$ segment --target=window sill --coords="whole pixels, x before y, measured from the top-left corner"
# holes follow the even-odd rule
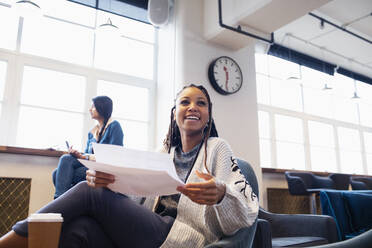
[[[40,149],[26,148],[18,147],[4,146],[0,146],[0,153],[18,154],[27,155],[47,156],[50,157],[59,157],[65,153],[66,152],[61,151],[45,149]]]

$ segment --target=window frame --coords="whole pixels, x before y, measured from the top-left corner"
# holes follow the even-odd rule
[[[16,49],[15,51],[0,48],[0,60],[7,61],[7,68],[4,91],[4,99],[2,102],[0,121],[0,126],[1,130],[7,130],[0,137],[0,145],[11,146],[16,144],[16,136],[17,128],[13,128],[18,125],[18,120],[20,108],[20,100],[22,85],[24,66],[29,66],[82,76],[86,78],[86,89],[84,103],[84,121],[83,134],[81,138],[83,146],[85,145],[88,133],[94,124],[90,117],[88,109],[91,105],[91,100],[97,93],[97,86],[98,80],[104,80],[132,86],[147,88],[149,92],[148,107],[148,144],[148,150],[155,150],[155,123],[156,89],[157,67],[156,63],[158,55],[158,31],[154,29],[153,58],[153,79],[147,79],[133,76],[122,73],[113,72],[93,67],[93,65],[85,66],[57,60],[50,58],[27,54],[20,52],[20,47],[23,24],[23,17],[19,17],[19,22]],[[80,25],[68,21],[69,24]],[[147,42],[136,40],[145,44]],[[47,16],[43,18],[55,18]],[[125,126],[123,130],[125,135]]]
[[[339,127],[350,128],[358,131],[360,138],[360,150],[362,155],[363,169],[363,173],[367,175],[368,174],[367,157],[368,152],[365,151],[364,138],[364,132],[372,133],[372,127],[363,126],[318,116],[308,114],[275,107],[262,104],[257,104],[259,111],[267,112],[269,115],[270,135],[270,139],[268,139],[271,143],[271,167],[268,168],[274,168],[281,169],[277,166],[277,162],[275,131],[274,115],[277,114],[293,117],[299,118],[303,120],[303,124],[305,153],[305,167],[307,171],[312,171],[311,165],[310,150],[310,146],[308,126],[308,121],[314,121],[330,125],[334,128],[333,129],[334,135],[333,135],[335,147],[337,172],[342,172],[341,166],[340,155],[341,150],[339,145],[339,141],[337,128]]]

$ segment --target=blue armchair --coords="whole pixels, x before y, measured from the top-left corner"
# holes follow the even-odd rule
[[[321,190],[328,189],[347,190],[349,185],[350,176],[345,174],[339,174],[337,173],[331,174],[327,177],[322,176],[318,176],[308,172],[294,172],[286,171],[285,176],[287,181],[290,194],[295,195],[309,195],[311,198],[311,213],[315,214],[317,213],[316,206],[316,196]]]
[[[352,187],[353,190],[372,190],[372,178],[364,177],[351,177],[350,179],[350,183]]]
[[[345,174],[336,174],[338,173],[331,174],[327,177],[322,176],[318,176],[308,172],[292,172],[286,171],[285,174],[286,180],[287,178],[289,192],[293,195],[309,195],[315,192],[318,192],[323,189],[328,189],[347,190],[349,185],[349,180],[350,176]]]
[[[257,225],[257,220],[251,227],[243,228],[233,235],[225,237],[218,241],[212,244],[206,246],[205,248],[248,248],[252,247]],[[237,158],[237,163],[242,173],[250,184],[252,188],[254,193],[259,197],[259,191],[257,179],[254,171],[252,167],[245,161]]]

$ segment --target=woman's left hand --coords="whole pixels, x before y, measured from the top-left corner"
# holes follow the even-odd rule
[[[94,188],[107,187],[109,184],[114,183],[115,179],[114,175],[98,171],[95,171],[90,169],[86,171],[86,177],[87,183],[89,186]]]
[[[189,183],[183,186],[177,187],[177,190],[182,193],[188,197],[194,202],[199,204],[212,205],[219,203],[223,198],[225,194],[226,190],[226,184],[217,183],[213,176],[209,175],[210,174],[203,173],[196,171],[197,176],[205,180],[205,182],[193,183]]]

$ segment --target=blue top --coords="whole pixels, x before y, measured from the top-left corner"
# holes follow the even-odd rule
[[[106,144],[110,144],[123,146],[123,139],[124,135],[121,127],[119,122],[115,120],[113,121],[107,125],[102,137],[99,143]],[[97,139],[96,135],[99,130],[98,126],[97,126],[91,130],[88,134],[88,138],[86,147],[85,152],[85,154],[92,154],[93,150],[92,143],[97,143]]]

